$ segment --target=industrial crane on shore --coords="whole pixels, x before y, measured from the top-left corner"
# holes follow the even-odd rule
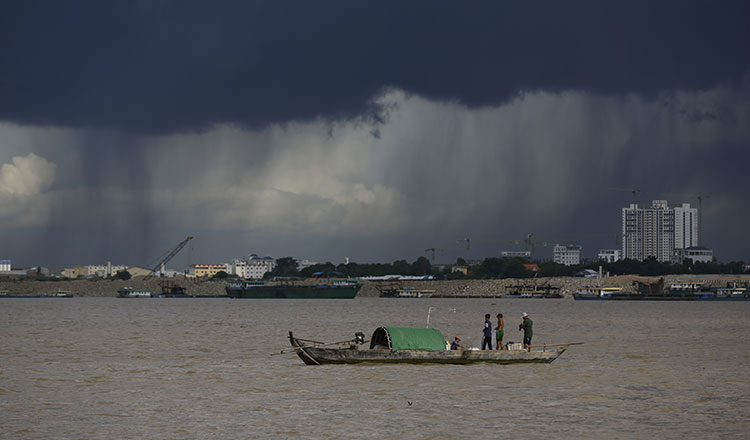
[[[641,192],[642,191],[636,188],[637,187],[627,188],[621,188],[609,187],[608,190],[614,191],[627,192],[631,192],[632,194],[633,200],[633,204],[637,204],[637,194]]]
[[[533,255],[536,247],[540,246],[544,247],[551,246],[550,242],[535,239],[533,233],[528,233],[525,239],[521,240],[510,240],[509,243],[519,245],[523,244],[524,250],[529,252]]]
[[[448,250],[444,248],[428,248],[423,251],[425,252],[431,252],[431,261],[434,265],[435,262],[436,254],[436,252],[442,252]]]
[[[180,252],[189,241],[193,239],[193,236],[189,236],[181,242],[171,251],[152,269],[150,274],[143,279],[148,279],[154,276],[157,270],[161,270],[163,274],[164,265]]]
[[[466,244],[466,249],[467,251],[471,249],[471,242],[470,238],[460,238],[462,239],[457,239],[456,242],[458,244],[462,242],[465,242]]]

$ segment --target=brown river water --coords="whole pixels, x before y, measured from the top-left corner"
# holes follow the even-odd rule
[[[659,302],[623,302],[523,299],[446,299],[262,300],[70,298],[22,299],[0,299],[0,438],[142,439],[349,438],[424,439],[483,438],[748,438],[750,427],[750,302],[718,303]],[[395,365],[305,366],[295,354],[271,355],[288,346],[287,331],[315,340],[336,341],[351,338],[356,330],[369,336],[378,325],[425,326],[429,307],[431,326],[442,330],[447,339],[459,334],[468,344],[479,345],[484,314],[502,312],[506,318],[506,340],[521,341],[520,314],[527,311],[534,321],[534,344],[579,342],[550,365]]]

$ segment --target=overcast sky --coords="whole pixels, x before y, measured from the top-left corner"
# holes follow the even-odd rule
[[[750,10],[747,2],[649,2],[553,1],[472,3],[436,2],[136,1],[132,2],[11,0],[0,3],[0,259],[11,258],[14,266],[66,266],[101,263],[148,265],[191,234],[196,240],[169,265],[178,268],[191,263],[219,263],[251,253],[326,261],[386,262],[432,255],[424,249],[435,248],[438,262],[454,262],[456,257],[482,258],[521,248],[511,243],[533,233],[541,242],[582,244],[585,257],[613,247],[621,227],[621,209],[632,201],[631,193],[607,188],[637,188],[641,204],[656,199],[695,205],[703,195],[702,243],[722,261],[750,259],[748,172],[750,161]],[[551,256],[550,248],[539,247],[539,257]],[[471,250],[456,240],[470,237]]]

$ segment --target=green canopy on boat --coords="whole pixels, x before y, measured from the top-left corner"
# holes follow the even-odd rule
[[[382,327],[378,327],[373,334],[371,341],[370,348],[376,348],[376,346],[383,346],[391,349],[395,351],[400,350],[416,350],[439,351],[446,350],[446,343],[442,334],[439,330],[431,328]]]

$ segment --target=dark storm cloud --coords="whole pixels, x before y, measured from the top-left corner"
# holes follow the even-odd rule
[[[183,1],[125,2],[76,1],[62,2],[10,1],[0,4],[0,119],[24,124],[111,128],[126,131],[160,133],[205,129],[218,122],[233,122],[255,128],[271,123],[320,117],[334,119],[365,115],[382,117],[371,99],[390,86],[433,99],[452,100],[471,106],[503,103],[520,92],[535,90],[580,90],[611,95],[634,93],[649,97],[665,90],[693,90],[740,82],[750,65],[748,2],[506,2],[460,5],[454,2],[217,2],[211,3]]]

